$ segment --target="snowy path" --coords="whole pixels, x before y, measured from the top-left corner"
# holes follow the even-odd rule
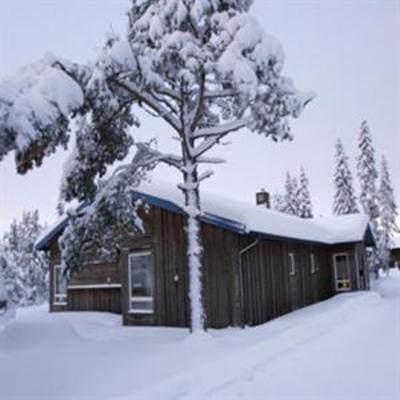
[[[362,400],[400,400],[400,275],[382,279],[374,292],[344,294],[255,328],[214,331],[206,337],[192,337],[183,329],[121,327],[119,317],[110,314],[80,313],[48,314],[44,307],[21,310],[14,321],[2,328],[0,322],[0,400],[7,400],[68,400],[73,400],[190,399],[261,399],[292,400],[297,399]]]

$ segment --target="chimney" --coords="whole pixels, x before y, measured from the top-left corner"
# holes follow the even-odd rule
[[[264,190],[266,189],[261,189],[260,191],[256,193],[256,204],[258,205],[262,205],[266,207],[268,210],[270,207],[270,198],[269,193]]]

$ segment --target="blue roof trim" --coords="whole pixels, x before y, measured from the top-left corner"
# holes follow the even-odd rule
[[[178,206],[174,203],[168,200],[167,200],[151,195],[137,191],[132,191],[132,197],[137,200],[138,199],[142,200],[151,205],[154,206],[170,211],[181,214],[185,214],[182,208]]]
[[[48,246],[49,242],[62,232],[64,230],[68,223],[69,218],[68,216],[64,216],[62,220],[50,231],[49,231],[47,235],[42,238],[37,242],[36,242],[34,246],[36,250],[44,250],[48,249]],[[77,208],[77,212],[81,212],[84,208],[86,204],[80,204]]]
[[[185,213],[183,209],[172,202],[158,197],[137,191],[132,191],[132,197],[135,199],[140,199],[144,201],[150,205],[158,207],[166,210],[184,215]],[[200,219],[204,222],[238,233],[245,233],[246,230],[244,225],[236,221],[232,220],[213,214],[205,212]]]
[[[132,198],[136,200],[142,200],[148,204],[169,211],[183,215],[185,214],[184,210],[173,202],[148,194],[134,190],[132,193]],[[202,221],[215,226],[228,230],[232,232],[241,234],[246,233],[246,226],[236,221],[232,220],[213,214],[207,212],[202,215],[201,220]],[[69,218],[66,215],[46,236],[40,239],[35,245],[36,250],[46,250],[50,241],[60,234],[64,230],[68,223]],[[86,204],[81,204],[77,210],[79,212],[83,210]]]
[[[60,233],[61,233],[63,229],[67,226],[68,222],[68,217],[66,216],[45,236],[35,243],[35,246],[34,246],[36,250],[46,250],[48,247],[48,243],[56,236]]]
[[[240,233],[241,234],[246,233],[246,226],[243,224],[236,221],[225,218],[214,214],[206,213],[205,213],[201,219],[201,220],[205,222],[231,231],[236,233]]]

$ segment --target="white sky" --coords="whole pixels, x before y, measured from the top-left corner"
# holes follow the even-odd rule
[[[252,202],[256,191],[263,186],[272,193],[283,187],[286,170],[296,172],[303,165],[310,178],[315,214],[329,214],[333,197],[332,179],[334,143],[338,137],[342,137],[354,171],[357,139],[361,120],[367,119],[374,137],[378,162],[382,154],[387,155],[398,202],[400,202],[400,0],[395,0],[256,0],[251,12],[260,20],[265,30],[281,39],[286,55],[285,73],[293,78],[300,89],[317,91],[318,97],[292,125],[295,141],[278,144],[244,131],[230,138],[231,144],[217,149],[214,153],[227,159],[226,165],[215,167],[215,175],[203,184],[204,189]],[[126,20],[124,13],[130,2],[125,0],[0,0],[0,78],[16,73],[19,67],[39,58],[47,51],[81,63],[93,56],[95,49],[101,47],[107,32],[124,32]],[[23,176],[16,175],[12,155],[0,164],[0,233],[7,229],[13,218],[21,216],[22,211],[38,208],[43,219],[50,223],[55,220],[55,211],[62,165],[66,153],[62,152],[47,159],[42,167]],[[167,127],[151,117],[144,114],[141,129],[134,132],[137,138],[158,137],[160,149],[177,150],[177,143],[171,139]],[[160,166],[155,172],[160,179],[177,183],[180,178],[175,172]]]

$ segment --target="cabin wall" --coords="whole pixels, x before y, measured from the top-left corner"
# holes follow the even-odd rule
[[[331,280],[331,274],[327,246],[315,246],[306,243],[260,239],[256,247],[244,254],[242,267],[243,283],[243,311],[244,323],[248,325],[257,325],[284,314],[327,298],[332,295],[331,285],[323,283]],[[293,253],[295,264],[295,275],[289,275],[289,253]],[[310,254],[314,254],[316,266],[316,271],[311,273],[311,265]],[[249,244],[248,238],[244,238],[241,242],[242,249]]]
[[[159,208],[151,207],[150,211],[142,216],[145,229],[145,234],[129,238],[126,242],[121,253],[122,289],[122,299],[123,321],[125,325],[149,325],[172,326],[187,326],[187,313],[185,296],[187,279],[184,264],[184,238],[180,228],[182,227],[182,215],[165,211]],[[142,250],[152,250],[154,265],[154,314],[135,314],[129,312],[128,257],[129,253]]]
[[[356,260],[356,270],[358,270],[359,278],[358,276],[359,286],[359,290],[370,290],[370,274],[368,270],[368,265],[366,255],[366,245],[363,243],[356,243],[354,247],[356,257],[355,262]]]
[[[249,325],[257,325],[289,312],[331,297],[335,292],[333,265],[333,253],[347,252],[349,256],[352,290],[369,287],[369,273],[362,277],[358,271],[365,270],[365,247],[363,243],[334,246],[320,245],[291,240],[268,238],[260,238],[257,244],[242,256],[241,274],[239,270],[239,251],[255,241],[255,236],[242,235],[208,224],[202,224],[204,297],[208,318],[208,327],[219,328],[239,325],[243,322]],[[53,304],[54,288],[54,265],[59,263],[60,256],[56,240],[50,247],[50,310],[90,310],[122,313],[124,325],[145,325],[183,327],[190,327],[190,306],[188,296],[188,275],[186,253],[185,219],[183,215],[152,206],[140,212],[145,228],[144,233],[126,239],[122,246],[119,260],[113,263],[91,261],[84,264],[81,269],[70,276],[67,306],[57,306]],[[129,288],[128,257],[130,253],[142,250],[152,250],[154,265],[154,314],[133,313],[129,311]],[[295,275],[289,275],[289,253],[293,253],[295,264]],[[316,270],[311,272],[310,254],[314,254]]]
[[[122,306],[124,325],[153,325],[186,327],[190,325],[190,306],[188,298],[188,272],[186,266],[186,241],[184,227],[184,216],[158,208],[152,207],[150,212],[144,218],[145,230],[146,234],[129,239],[126,244],[121,255],[122,265]],[[235,298],[234,289],[237,235],[222,229],[210,225],[202,224],[204,279],[205,298],[209,327],[220,328],[235,324],[237,319],[234,310]],[[154,314],[137,314],[129,312],[128,261],[128,253],[144,249],[152,251],[154,260]]]
[[[121,285],[121,270],[118,260],[114,263],[106,262],[97,262],[93,260],[82,265],[80,270],[72,273],[68,281],[67,300],[67,305],[60,305],[54,304],[54,266],[60,263],[60,252],[56,240],[50,246],[49,254],[50,258],[49,281],[49,302],[50,312],[67,310],[70,311],[105,311],[117,313],[121,313],[121,290],[119,286]]]

